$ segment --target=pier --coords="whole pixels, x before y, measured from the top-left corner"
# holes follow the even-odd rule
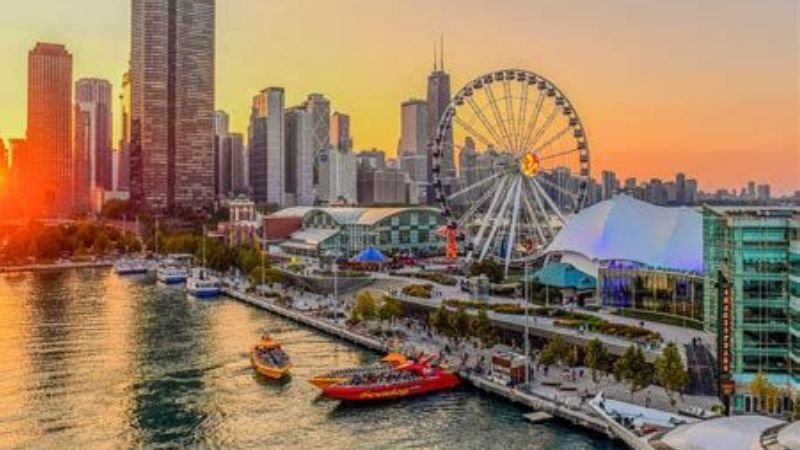
[[[524,405],[538,411],[571,423],[578,426],[613,437],[618,437],[603,419],[574,408],[531,393],[501,385],[486,378],[468,371],[463,370],[458,373],[462,380],[481,390],[504,398],[512,402]],[[230,297],[296,322],[376,352],[385,353],[389,351],[387,345],[377,339],[353,332],[342,327],[281,306],[262,298],[229,288],[223,288],[224,293]]]

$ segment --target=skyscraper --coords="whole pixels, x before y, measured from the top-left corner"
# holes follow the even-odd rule
[[[444,70],[443,45],[441,46],[438,61],[434,54],[434,70],[428,77],[427,88],[428,122],[428,131],[429,145],[427,160],[429,186],[433,184],[432,163],[432,156],[438,134],[439,123],[451,99],[450,88],[450,77]],[[440,160],[442,169],[439,176],[442,180],[445,193],[452,191],[455,180],[455,174],[452,127],[448,127],[442,138],[441,146],[443,150]],[[428,188],[428,202],[434,201],[433,190]]]
[[[313,172],[315,150],[312,143],[314,139],[313,120],[313,113],[309,111],[302,105],[289,108],[286,112],[286,187],[287,195],[292,198],[291,204],[303,206],[311,206],[314,202]]]
[[[132,0],[131,51],[131,197],[136,205],[157,214],[205,213],[210,211],[214,201],[213,170],[214,48],[215,44],[215,0]]]
[[[250,182],[255,202],[269,203],[281,206],[285,204],[286,181],[285,154],[284,91],[281,87],[272,87],[264,90],[254,97],[252,103],[249,132],[250,170]]]
[[[398,152],[401,169],[407,172],[417,187],[417,192],[423,194],[422,202],[427,201],[427,191],[429,171],[428,162],[429,162],[428,107],[427,103],[422,100],[412,99],[402,103],[401,108],[401,135]]]
[[[104,79],[86,78],[77,81],[75,85],[75,102],[77,107],[83,111],[93,111],[90,126],[91,126],[89,144],[89,167],[88,171],[91,189],[101,188],[107,190],[112,190],[112,130],[113,126],[112,113],[112,86],[110,82]]]
[[[602,199],[605,200],[611,199],[613,195],[618,192],[620,187],[619,182],[616,176],[615,172],[606,170],[601,172],[602,182]]]
[[[35,209],[31,212],[35,215],[56,216],[65,216],[71,214],[72,202],[71,182],[72,176],[72,144],[71,140],[72,126],[72,56],[62,44],[39,43],[29,52],[27,137],[28,163],[22,181],[25,194],[29,194]]]
[[[302,106],[311,114],[312,126],[312,147],[314,152],[312,173],[313,179],[313,185],[315,189],[319,182],[318,160],[317,157],[322,150],[329,147],[330,135],[330,102],[321,94],[313,93],[308,95],[307,99]]]
[[[128,71],[123,74],[120,96],[119,95],[120,107],[120,113],[121,135],[117,151],[114,155],[115,166],[113,173],[113,190],[129,191],[130,167],[131,118],[131,90],[130,75]]]
[[[352,150],[353,141],[350,132],[350,117],[346,114],[338,112],[334,112],[330,119],[330,145],[334,148],[346,152],[348,152]]]
[[[230,176],[232,169],[231,160],[227,143],[229,131],[229,117],[227,113],[223,111],[215,111],[214,116],[214,151],[213,155],[214,173],[214,191],[217,196],[223,196],[230,192],[231,181]]]

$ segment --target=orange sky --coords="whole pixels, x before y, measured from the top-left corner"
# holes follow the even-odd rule
[[[298,102],[309,92],[323,92],[332,100],[334,108],[350,114],[357,149],[377,147],[394,154],[399,136],[400,102],[410,97],[424,97],[434,40],[443,32],[446,40],[446,65],[453,78],[453,91],[478,74],[499,68],[520,67],[544,74],[566,92],[587,126],[595,178],[606,167],[623,176],[671,178],[678,170],[698,178],[703,190],[742,185],[748,180],[771,183],[777,193],[800,189],[799,125],[800,79],[798,72],[798,6],[795,0],[769,0],[769,7],[755,0],[571,0],[498,0],[491,2],[471,0],[294,0],[290,1],[218,0],[217,49],[217,105],[231,113],[234,131],[245,131],[250,97],[261,88],[275,85],[287,88],[287,106]],[[129,52],[129,0],[29,0],[4,7],[0,25],[0,137],[23,136],[25,127],[26,54],[37,40],[65,43],[75,56],[75,76],[108,77],[117,89]]]

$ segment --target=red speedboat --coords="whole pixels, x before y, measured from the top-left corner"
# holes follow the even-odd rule
[[[411,363],[404,366],[397,367],[394,371],[383,373],[371,373],[364,375],[355,375],[342,382],[334,384],[323,389],[323,394],[333,399],[352,402],[364,402],[394,399],[426,394],[454,388],[461,382],[456,374],[438,367],[433,367],[425,363]]]

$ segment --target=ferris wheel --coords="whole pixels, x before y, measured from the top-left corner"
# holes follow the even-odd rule
[[[447,254],[451,259],[463,254],[468,262],[493,258],[503,262],[506,275],[511,264],[537,257],[560,229],[569,215],[578,211],[585,203],[590,171],[590,158],[588,141],[584,127],[573,105],[562,91],[546,78],[527,70],[507,69],[485,74],[466,84],[454,97],[442,115],[433,147],[433,189],[447,222]]]

